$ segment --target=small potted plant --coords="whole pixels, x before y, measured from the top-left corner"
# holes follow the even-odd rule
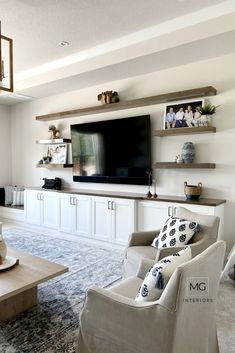
[[[212,105],[211,103],[207,103],[209,104],[206,104],[202,107],[200,107],[199,112],[201,115],[201,121],[204,126],[209,126],[209,125],[211,121],[212,116],[215,114],[218,107],[219,106]]]

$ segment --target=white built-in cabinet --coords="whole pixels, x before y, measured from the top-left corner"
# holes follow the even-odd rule
[[[121,245],[126,245],[130,234],[136,230],[136,201],[127,199],[117,198],[111,198],[99,196],[94,196],[65,193],[40,191],[27,189],[25,192],[25,221],[30,224],[43,226],[50,228],[57,229],[61,232],[69,233],[76,236],[84,237],[100,241],[104,241],[114,243]]]
[[[75,194],[51,191],[41,191],[30,189],[25,190],[25,219],[27,223],[59,230],[61,232],[68,233],[76,236],[119,245],[126,245],[130,234],[135,231],[142,231],[158,229],[162,227],[167,218],[174,215],[177,207],[184,207],[194,212],[207,215],[216,215],[220,217],[219,238],[223,240],[224,204],[217,206],[209,206],[146,200],[139,200],[115,197],[94,196],[83,194]]]
[[[220,220],[219,233],[218,238],[223,240],[224,220],[224,204],[216,206],[209,206],[199,205],[174,203],[166,202],[144,201],[138,201],[138,231],[145,231],[159,229],[162,227],[168,217],[176,215],[176,207],[183,207],[193,212],[205,215],[212,215],[219,216]]]
[[[28,190],[25,193],[25,218],[26,222],[31,224],[44,226],[45,227],[56,229],[58,228],[58,198],[57,193],[52,192]]]
[[[81,236],[90,237],[91,233],[91,197],[86,195],[78,195],[64,194],[62,193],[58,195],[59,207],[59,231],[80,235]]]
[[[95,239],[102,240],[110,240],[115,243],[123,245],[127,244],[128,238],[130,234],[136,230],[135,223],[136,219],[135,214],[135,200],[124,199],[120,198],[112,198],[102,197],[98,196],[93,198],[92,208],[93,220],[92,234]]]

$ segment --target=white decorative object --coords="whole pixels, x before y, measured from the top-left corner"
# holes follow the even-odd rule
[[[188,261],[192,258],[191,249],[192,248],[188,247],[179,252],[164,258],[154,265],[147,274],[143,282],[135,299],[137,301],[154,301],[160,298],[160,297],[170,278],[177,267],[182,264]]]
[[[196,232],[201,229],[198,223],[189,221],[182,219],[174,217],[170,217],[165,224],[161,230],[159,235],[152,241],[152,246],[160,249],[167,247],[175,247],[182,246],[186,245]]]
[[[0,266],[0,271],[3,270],[7,269],[14,266],[15,265],[19,263],[19,260],[13,257],[7,256],[6,257],[3,262]]]
[[[15,206],[23,206],[24,204],[24,191],[13,190],[13,201],[12,205]]]

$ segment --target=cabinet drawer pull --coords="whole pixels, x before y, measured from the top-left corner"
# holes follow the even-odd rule
[[[108,201],[108,210],[109,210],[113,209],[111,207],[111,201]]]
[[[44,201],[44,196],[41,192],[40,197],[41,202],[43,199]]]
[[[169,210],[171,210],[171,206],[168,206],[168,217],[172,216],[171,215],[171,211]]]
[[[112,205],[111,209],[114,210],[115,210],[115,202],[113,200],[111,204]]]
[[[72,199],[73,201],[73,199],[74,198],[70,197],[70,205],[73,205]]]
[[[37,193],[37,200],[40,200],[40,193]]]

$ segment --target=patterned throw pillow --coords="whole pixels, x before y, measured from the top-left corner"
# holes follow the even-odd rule
[[[154,301],[159,299],[171,276],[176,268],[180,265],[188,261],[192,258],[191,249],[190,247],[186,247],[186,248],[174,254],[164,258],[154,265],[146,275],[144,280],[135,299],[137,301]]]
[[[167,220],[165,224],[161,230],[159,235],[154,239],[151,245],[159,249],[167,247],[176,247],[186,245],[196,232],[200,230],[200,227],[198,223],[189,221],[175,217],[172,217]]]

